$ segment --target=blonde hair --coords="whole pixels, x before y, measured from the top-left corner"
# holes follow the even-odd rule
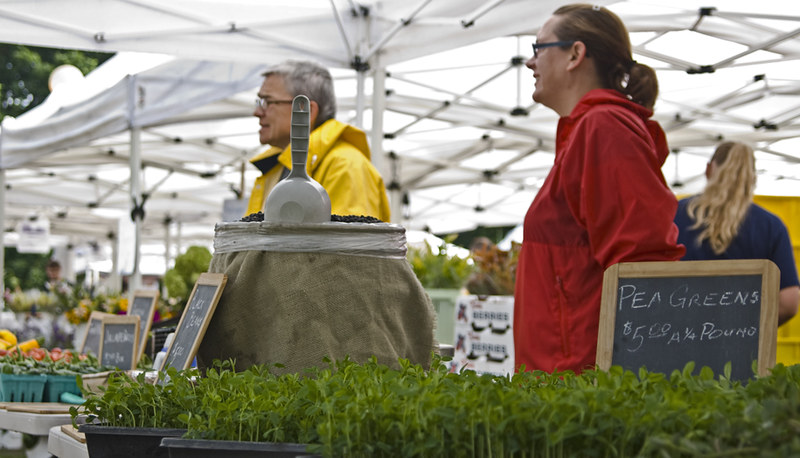
[[[687,206],[687,213],[695,222],[691,229],[703,228],[697,239],[698,246],[707,238],[713,251],[717,254],[722,254],[730,245],[737,234],[753,200],[756,178],[754,151],[750,146],[740,142],[724,142],[718,146],[711,160],[716,167],[703,193],[691,200]]]

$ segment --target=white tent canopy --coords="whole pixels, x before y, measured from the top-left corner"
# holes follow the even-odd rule
[[[351,67],[349,79],[357,87],[341,104],[356,111],[355,124],[363,124],[366,73],[380,61],[390,62],[426,54],[518,29],[520,24],[507,21],[504,13],[477,23],[473,22],[500,3],[488,7],[481,2],[421,2],[412,10],[400,2],[383,2],[361,7],[351,3],[315,2],[268,5],[282,10],[265,21],[252,19],[264,15],[264,4],[207,2],[157,7],[148,2],[103,2],[81,1],[66,5],[41,2],[0,6],[0,21],[5,31],[18,30],[2,40],[32,44],[102,50],[127,50],[168,52],[181,57],[179,61],[124,78],[106,91],[96,91],[97,83],[84,84],[95,91],[81,102],[57,109],[40,107],[18,120],[5,121],[0,146],[0,165],[9,175],[8,206],[28,213],[31,205],[55,207],[54,226],[66,227],[64,220],[74,221],[88,209],[96,215],[98,205],[104,209],[145,204],[144,234],[161,232],[169,238],[171,221],[204,225],[209,235],[214,222],[219,222],[223,198],[246,191],[250,184],[240,164],[257,149],[255,120],[250,119],[250,145],[235,144],[240,131],[232,126],[250,113],[248,104],[235,97],[232,114],[220,110],[220,104],[207,104],[235,92],[231,84],[213,89],[211,84],[220,75],[236,84],[249,80],[234,72],[225,73],[225,62],[250,62],[237,65],[243,70],[293,57],[309,57],[335,67]],[[64,192],[64,186],[53,186],[50,192],[34,183],[44,177],[66,180],[72,187],[91,186],[95,192]],[[194,189],[181,180],[179,192],[169,176],[181,172],[207,179]],[[168,173],[162,178],[139,179],[139,167]],[[207,66],[217,72],[206,79],[192,73],[196,66]],[[207,91],[201,94],[183,86],[198,79]],[[207,211],[196,205],[205,193],[209,198],[203,202],[217,211]],[[212,136],[211,125],[224,125],[226,130]],[[112,232],[102,224],[91,225],[104,233]],[[152,192],[140,187],[157,180]],[[217,59],[217,64],[187,58]],[[150,87],[163,78],[164,88]],[[501,10],[523,3],[510,1]],[[384,155],[377,153],[374,158],[378,166]],[[258,79],[247,88],[254,94]],[[92,166],[92,173],[77,171]],[[127,176],[122,166],[131,164]],[[218,156],[207,154],[213,148]]]
[[[230,63],[177,60],[161,55],[127,55],[115,57],[84,79],[69,81],[56,88],[44,103],[17,119],[11,118],[3,122],[0,169],[18,168],[38,159],[69,147],[86,145],[91,142],[129,129],[179,123],[198,119],[201,115],[193,112],[194,108],[203,107],[214,110],[209,118],[220,121],[231,115],[231,110],[225,111],[224,105],[208,106],[260,83],[264,66],[252,63]],[[140,66],[147,69],[139,72]]]
[[[378,54],[385,66],[491,38],[514,34],[536,25],[548,16],[558,2],[515,0],[381,0],[377,1],[309,0],[174,0],[166,4],[145,0],[37,0],[25,1],[5,0],[0,3],[0,41],[107,51],[135,51],[167,54],[199,60],[274,61],[306,56],[334,67],[349,68],[356,62],[369,65]]]
[[[202,147],[184,147],[178,129],[167,136],[159,132],[159,126],[191,126],[209,136],[215,130],[202,124],[225,125],[228,118],[245,115],[249,104],[231,98],[259,84],[264,67],[260,64],[178,60],[162,55],[118,54],[87,77],[66,82],[55,88],[46,102],[16,119],[4,119],[0,148],[0,163],[6,176],[6,224],[14,225],[33,214],[51,219],[54,233],[71,234],[71,244],[101,240],[113,243],[119,238],[134,209],[150,214],[147,234],[152,241],[153,226],[158,226],[161,244],[165,241],[169,224],[195,223],[206,227],[202,239],[207,241],[213,234],[213,224],[219,220],[222,199],[237,196],[223,181],[211,179],[235,158],[237,169],[250,153],[248,149],[230,150],[207,141]],[[143,239],[141,217],[135,220],[133,241],[121,246],[134,250],[132,271],[139,273],[139,249]],[[185,240],[193,240],[189,232]]]
[[[392,188],[393,218],[408,227],[442,233],[465,230],[480,225],[517,225],[552,164],[556,114],[531,102],[532,73],[523,66],[537,29],[561,2],[447,0],[347,2],[338,0],[249,2],[175,1],[166,6],[143,0],[28,0],[23,2],[0,0],[0,41],[107,51],[147,51],[178,56],[106,87],[129,89],[152,75],[153,89],[145,89],[146,108],[127,118],[103,116],[109,103],[120,114],[140,95],[97,95],[28,124],[23,119],[44,106],[4,125],[0,137],[0,165],[7,173],[6,225],[32,211],[47,212],[54,228],[97,210],[88,204],[130,213],[131,129],[141,128],[142,192],[148,194],[142,237],[160,241],[175,235],[177,220],[186,232],[194,221],[208,239],[220,218],[223,201],[249,189],[256,170],[242,162],[259,149],[252,105],[261,67],[288,58],[312,58],[331,66],[336,80],[340,119],[362,125],[370,135],[374,159]],[[745,2],[726,0],[711,8],[708,3],[691,0],[629,1],[608,4],[628,24],[635,49],[634,58],[656,68],[662,88],[655,115],[665,128],[673,152],[663,170],[677,193],[697,192],[704,183],[701,175],[715,144],[723,138],[745,140],[758,148],[759,194],[800,194],[800,145],[798,141],[800,106],[800,4],[793,1]],[[47,126],[62,119],[71,133],[57,132]],[[184,86],[198,85],[197,97],[183,95]],[[180,174],[194,181],[174,180]]]

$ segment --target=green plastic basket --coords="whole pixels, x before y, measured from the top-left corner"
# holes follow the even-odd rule
[[[47,377],[43,375],[9,374],[0,374],[0,400],[4,402],[42,402],[43,395]]]
[[[77,384],[76,375],[60,375],[48,374],[44,390],[43,401],[46,402],[60,402],[61,393],[62,394],[66,392],[80,396],[81,392]]]

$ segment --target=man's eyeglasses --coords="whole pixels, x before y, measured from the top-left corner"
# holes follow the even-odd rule
[[[294,102],[291,100],[273,100],[261,97],[255,99],[255,104],[256,108],[260,108],[265,110],[271,105],[284,104]]]
[[[538,59],[538,51],[541,49],[551,47],[560,47],[569,46],[576,42],[574,40],[570,40],[566,41],[560,41],[541,43],[532,43],[534,57]]]

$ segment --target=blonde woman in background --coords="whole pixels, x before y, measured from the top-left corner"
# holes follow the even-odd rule
[[[753,202],[756,179],[754,151],[750,146],[740,142],[725,142],[718,145],[706,169],[707,185],[702,194],[681,200],[674,220],[679,229],[679,242],[686,246],[685,260],[744,259],[769,259],[777,265],[780,271],[779,324],[783,324],[796,314],[800,297],[800,287],[792,246],[787,229],[779,218]]]

